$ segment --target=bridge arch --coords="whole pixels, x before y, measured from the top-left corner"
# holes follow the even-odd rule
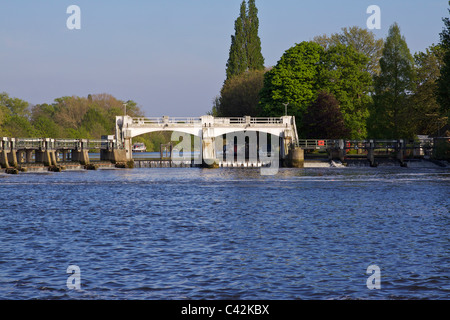
[[[149,133],[158,132],[178,132],[193,135],[201,138],[202,136],[202,131],[200,127],[200,129],[194,128],[176,128],[178,129],[171,128],[165,129],[167,128],[131,128],[133,129],[128,129],[130,132],[129,137],[132,138],[145,134]]]
[[[295,118],[292,116],[285,116],[278,118],[254,118],[247,116],[240,118],[219,118],[207,115],[197,118],[172,118],[165,116],[161,118],[134,118],[127,116],[116,117],[116,137],[118,144],[127,150],[128,157],[131,157],[131,139],[140,135],[153,132],[162,132],[166,131],[187,134],[201,139],[202,151],[204,159],[215,159],[216,151],[215,145],[224,137],[230,134],[235,135],[261,136],[260,133],[278,137],[281,144],[280,153],[284,159],[292,143],[297,141],[297,133],[295,125]]]
[[[212,137],[216,138],[224,135],[241,132],[245,133],[248,132],[262,133],[274,135],[279,137],[283,135],[284,131],[284,128],[280,129],[276,128],[215,128]]]

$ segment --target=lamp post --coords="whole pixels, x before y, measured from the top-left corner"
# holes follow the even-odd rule
[[[289,103],[283,103],[283,104],[285,107],[285,116],[287,116],[287,105],[288,107]]]

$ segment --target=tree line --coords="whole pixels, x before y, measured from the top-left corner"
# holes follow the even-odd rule
[[[414,138],[418,135],[449,135],[450,85],[450,23],[448,17],[443,18],[444,27],[440,35],[440,43],[431,45],[426,51],[412,54],[398,24],[391,25],[386,39],[376,39],[373,32],[357,27],[344,28],[338,33],[317,36],[311,41],[303,41],[286,50],[275,66],[266,68],[261,64],[263,60],[257,28],[259,23],[255,1],[249,1],[248,9],[244,0],[241,6],[240,14],[235,23],[235,33],[232,38],[225,80],[219,95],[214,99],[211,114],[218,116],[281,116],[287,113],[295,116],[300,138],[347,138],[351,139],[376,138]],[[248,61],[258,61],[258,64],[249,64]],[[254,26],[248,21],[255,21]]]
[[[111,135],[115,130],[115,117],[124,114],[124,104],[126,104],[127,115],[134,117],[143,117],[144,113],[134,100],[122,101],[109,94],[90,94],[86,97],[66,96],[55,99],[53,103],[47,103],[32,105],[22,99],[10,97],[7,93],[0,93],[0,136],[7,137],[26,138],[41,137],[76,139],[100,139],[102,135]],[[142,135],[133,140],[137,142],[142,142],[146,144],[148,151],[159,151],[160,143],[166,143],[170,137],[166,132]]]
[[[397,23],[391,26],[386,39],[377,39],[371,31],[357,27],[342,28],[338,33],[317,36],[312,40],[298,43],[286,50],[275,66],[265,68],[258,31],[259,27],[258,10],[254,0],[243,0],[239,15],[235,22],[235,34],[231,36],[231,42],[225,80],[219,95],[214,99],[211,114],[216,116],[239,117],[244,115],[270,117],[279,117],[287,113],[295,116],[300,138],[347,138],[351,139],[376,138],[413,138],[420,134],[449,136],[450,90],[450,17],[443,18],[444,26],[440,36],[440,43],[432,45],[423,52],[411,53]],[[142,111],[133,100],[122,101],[108,94],[93,94],[86,97],[68,96],[55,99],[53,103],[32,105],[18,98],[11,97],[6,93],[0,93],[0,136],[19,137],[38,137],[98,139],[114,132],[115,116],[123,114],[123,104],[127,102],[127,114],[131,116],[144,116]],[[158,151],[160,143],[168,143],[171,133],[161,132],[136,137],[133,141],[145,143],[149,151]]]

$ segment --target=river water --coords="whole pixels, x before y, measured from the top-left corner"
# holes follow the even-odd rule
[[[280,169],[276,175],[261,175],[259,169],[209,169],[191,168],[107,169],[92,171],[68,171],[60,173],[22,173],[18,175],[0,174],[0,299],[261,299],[278,300],[309,299],[450,299],[450,293],[450,170],[446,168],[404,168],[390,167]],[[74,265],[80,269],[76,274],[67,274],[67,268]],[[372,276],[377,276],[379,287],[369,289],[368,282],[375,284]],[[379,273],[367,272],[368,266],[378,266]],[[72,284],[79,284],[79,290],[69,289],[67,279]]]

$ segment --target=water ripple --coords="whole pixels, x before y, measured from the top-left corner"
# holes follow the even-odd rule
[[[93,172],[66,172],[59,174],[23,174],[16,176],[1,176],[0,183],[0,267],[0,298],[7,299],[448,299],[450,295],[449,247],[450,205],[448,194],[450,179],[449,171],[445,169],[376,168],[320,169],[281,169],[276,176],[261,176],[259,170],[221,169],[217,170],[169,169],[101,170]],[[380,265],[382,289],[368,290],[366,268],[372,264]],[[81,270],[81,290],[69,290],[66,285],[68,265],[78,265]]]

